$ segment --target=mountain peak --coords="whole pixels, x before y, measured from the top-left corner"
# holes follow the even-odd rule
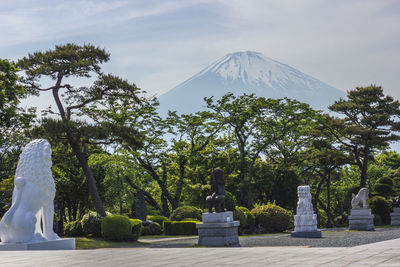
[[[344,92],[334,88],[294,68],[265,56],[259,52],[249,51],[239,51],[241,52],[230,53],[208,66],[195,75],[163,95],[159,97],[161,109],[181,110],[186,113],[193,112],[203,109],[201,105],[204,97],[215,96],[217,99],[229,91],[235,94],[251,93],[268,98],[281,98],[285,97],[294,98],[300,101],[308,103],[315,108],[325,108],[340,97],[344,97]],[[179,101],[179,99],[184,99],[184,103],[171,103]],[[188,106],[182,109],[177,106]]]

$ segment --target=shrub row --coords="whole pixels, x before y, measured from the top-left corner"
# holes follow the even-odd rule
[[[199,223],[199,221],[165,221],[164,224],[164,234],[167,235],[196,235],[198,234],[196,226],[196,223]]]

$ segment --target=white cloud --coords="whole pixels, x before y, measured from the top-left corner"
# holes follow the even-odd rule
[[[136,82],[150,93],[164,92],[193,75],[202,68],[226,54],[240,50],[254,50],[294,67],[342,90],[347,90],[359,85],[367,85],[371,83],[382,84],[388,93],[400,98],[400,92],[396,91],[399,80],[397,72],[400,63],[400,2],[393,0],[378,1],[374,0],[278,0],[185,0],[107,1],[103,0],[47,1],[0,1],[0,24],[2,28],[1,48],[22,44],[29,46],[29,51],[16,51],[15,54],[26,54],[37,49],[30,43],[42,41],[49,49],[62,40],[73,40],[77,37],[81,41],[104,45],[111,53],[111,60],[106,66],[107,70]]]

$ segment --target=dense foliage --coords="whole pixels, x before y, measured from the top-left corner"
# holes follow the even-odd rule
[[[202,210],[196,207],[190,206],[183,206],[174,210],[170,218],[173,221],[180,221],[186,218],[191,218],[199,220],[203,219],[202,218]]]
[[[13,187],[13,177],[21,148],[30,140],[37,137],[48,138],[53,150],[53,174],[57,189],[55,210],[68,236],[80,232],[75,221],[81,221],[83,234],[101,236],[101,221],[107,211],[135,218],[154,221],[152,230],[146,227],[146,232],[159,232],[157,224],[162,228],[163,223],[172,229],[190,227],[168,222],[167,218],[177,221],[185,219],[201,220],[201,213],[207,209],[206,197],[210,192],[209,176],[212,170],[218,166],[225,171],[225,208],[235,212],[235,217],[241,221],[241,228],[252,231],[256,224],[265,231],[275,232],[289,229],[291,212],[295,211],[297,200],[297,185],[310,184],[314,208],[318,214],[320,226],[332,227],[346,225],[350,209],[351,194],[363,187],[370,188],[371,206],[383,223],[388,223],[391,202],[400,192],[400,154],[388,150],[388,145],[398,140],[400,103],[389,96],[385,96],[381,87],[373,85],[348,91],[347,98],[332,103],[329,114],[314,110],[309,105],[290,99],[267,99],[253,95],[236,95],[229,93],[219,99],[207,98],[204,103],[206,110],[192,114],[179,114],[173,111],[162,118],[157,112],[157,102],[153,99],[147,99],[135,84],[101,71],[101,64],[107,62],[110,56],[104,49],[90,45],[65,44],[48,51],[32,53],[17,62],[21,72],[7,60],[0,60],[0,193],[0,216],[10,207]],[[18,106],[19,100],[30,94],[37,95],[51,92],[56,107],[43,111],[41,119],[36,121],[33,109],[24,110]],[[86,86],[73,86],[74,78],[88,78]],[[141,223],[130,221],[135,224],[134,237],[139,238]],[[42,87],[50,81],[50,87]]]

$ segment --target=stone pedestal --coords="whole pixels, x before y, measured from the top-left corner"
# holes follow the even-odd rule
[[[400,226],[400,208],[393,208],[393,213],[390,214],[391,218],[391,225],[394,226]]]
[[[317,215],[315,214],[309,214],[305,215],[295,215],[294,218],[294,224],[295,228],[293,232],[291,234],[292,237],[299,237],[316,238],[320,238],[321,236],[321,231],[317,229]]]
[[[349,230],[370,230],[370,231],[374,230],[374,224],[373,220],[375,216],[371,214],[371,209],[369,208],[358,208],[356,209],[352,209],[351,211],[351,215],[348,217],[349,221]]]
[[[75,238],[64,238],[66,239],[61,239],[49,241],[30,243],[0,243],[0,251],[11,250],[75,250]]]
[[[226,246],[235,247],[240,246],[239,242],[238,233],[238,227],[241,223],[238,221],[233,221],[233,213],[230,211],[226,212],[216,213],[202,213],[202,223],[197,223],[196,226],[198,230],[199,239],[198,240],[198,245],[203,246]]]

